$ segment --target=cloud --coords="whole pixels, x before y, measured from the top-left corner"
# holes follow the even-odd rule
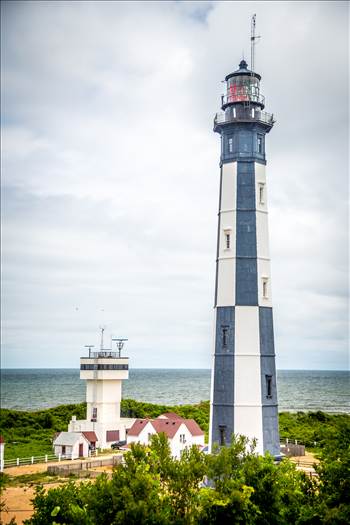
[[[98,339],[97,326],[104,321],[112,332],[128,336],[133,366],[210,367],[219,171],[219,137],[212,133],[212,118],[219,105],[223,77],[238,66],[243,48],[249,61],[249,23],[252,12],[256,12],[261,39],[256,48],[257,69],[262,73],[268,111],[273,111],[278,121],[268,138],[268,183],[273,290],[278,367],[345,368],[348,362],[347,336],[348,250],[348,116],[348,6],[346,2],[303,3],[185,2],[8,2],[2,4],[3,210],[3,365],[8,366],[77,366],[81,346]]]

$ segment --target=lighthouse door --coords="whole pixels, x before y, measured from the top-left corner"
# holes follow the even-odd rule
[[[80,443],[79,446],[79,457],[83,457],[84,453],[83,452],[83,443]]]

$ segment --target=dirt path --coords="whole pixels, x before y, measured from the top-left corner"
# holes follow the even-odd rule
[[[35,492],[35,483],[29,483],[20,487],[7,487],[1,494],[1,499],[5,504],[6,510],[0,513],[2,521],[6,524],[14,517],[18,525],[22,525],[23,521],[31,517],[33,510],[31,500],[34,496]],[[35,464],[16,467],[6,468],[5,473],[12,477],[41,473],[46,472],[48,464],[46,463]],[[49,483],[43,483],[45,490],[57,487],[69,480],[67,478],[63,478],[61,483],[57,482]],[[106,472],[112,473],[112,466],[100,467],[91,470],[97,470],[99,473]],[[72,465],[72,461],[69,460],[58,463],[50,463],[50,465],[56,464],[59,465],[67,464]],[[110,456],[99,456],[104,459]],[[75,480],[79,482],[84,480]],[[90,462],[90,459],[85,460]]]
[[[34,495],[34,487],[8,487],[2,494],[2,501],[4,501],[7,510],[0,513],[2,522],[7,523],[14,517],[18,525],[22,524],[24,520],[30,518],[33,512],[31,501]]]

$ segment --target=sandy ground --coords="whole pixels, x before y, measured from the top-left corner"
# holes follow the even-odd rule
[[[22,524],[24,520],[30,518],[33,512],[31,500],[34,496],[35,492],[35,486],[24,486],[22,487],[8,487],[1,495],[1,500],[5,502],[5,511],[0,513],[2,521],[6,524],[14,517],[18,525]],[[43,484],[46,490],[60,486],[60,483],[54,482],[56,483],[51,483]]]
[[[6,524],[14,517],[18,525],[22,524],[24,520],[30,518],[33,512],[31,500],[34,496],[35,490],[35,486],[32,486],[28,485],[20,487],[9,487],[4,490],[1,495],[1,501],[5,501],[6,510],[0,513],[1,515],[1,520]],[[11,476],[17,476],[33,474],[42,472],[46,472],[48,465],[45,463],[6,468],[5,473]],[[112,472],[112,466],[107,466],[105,467],[97,467],[95,470],[99,472]],[[47,483],[43,484],[46,490],[57,487],[61,484],[56,482],[54,483]],[[62,461],[58,464],[73,464],[70,460],[68,461]],[[63,478],[62,482],[67,482],[67,478]],[[105,455],[104,454],[103,459],[110,457]],[[83,479],[76,481],[85,481]],[[90,462],[90,459],[85,460]],[[50,463],[51,465],[55,463]]]
[[[313,467],[313,464],[317,463],[318,465],[319,461],[312,453],[306,451],[304,456],[295,456],[290,458],[297,466],[297,470],[302,470],[311,476],[315,476],[317,474],[316,473]]]
[[[6,506],[4,511],[0,513],[2,522],[7,524],[13,516],[18,524],[22,524],[24,520],[30,518],[33,512],[32,507],[31,500],[34,494],[34,488],[30,487],[9,487],[2,494],[2,501],[4,501]]]

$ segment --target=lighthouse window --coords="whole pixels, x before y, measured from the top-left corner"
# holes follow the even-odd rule
[[[262,281],[262,293],[264,299],[268,298],[268,280],[267,278],[263,278]]]
[[[228,139],[228,147],[229,153],[232,153],[233,151],[233,139],[234,138],[230,137]]]
[[[226,249],[230,249],[230,233],[225,233],[225,243]]]
[[[226,440],[226,426],[222,425],[219,425],[220,442],[220,446],[225,446]]]
[[[272,398],[272,377],[271,375],[267,375],[265,376],[266,380],[266,397],[268,398]]]
[[[259,204],[263,204],[265,203],[264,186],[266,185],[262,184],[259,184]]]
[[[92,409],[92,417],[91,421],[92,421],[96,422],[97,420],[97,409],[98,408],[94,407]]]
[[[227,326],[222,326],[222,345],[224,348],[227,347],[228,341],[228,331],[229,327]]]
[[[263,135],[258,134],[257,137],[257,149],[258,153],[263,154]]]

